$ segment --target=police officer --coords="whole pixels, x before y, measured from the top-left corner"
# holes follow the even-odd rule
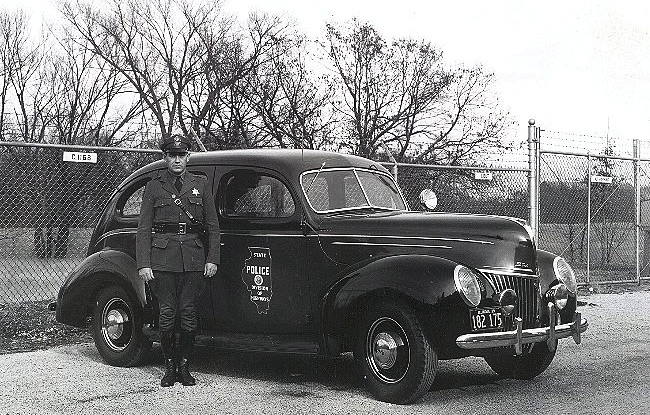
[[[189,371],[188,354],[193,345],[197,327],[196,300],[203,286],[203,278],[215,276],[220,259],[220,235],[215,205],[205,177],[194,175],[185,170],[190,156],[191,140],[182,134],[165,137],[160,146],[168,169],[155,177],[147,184],[144,192],[136,241],[136,254],[139,276],[149,284],[159,303],[159,319],[160,341],[165,360],[165,373],[161,380],[161,387],[172,386],[177,380],[186,386],[195,385],[196,381]],[[180,337],[176,345],[176,332]]]

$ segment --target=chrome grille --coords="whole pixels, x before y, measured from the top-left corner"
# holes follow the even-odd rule
[[[521,317],[523,321],[523,328],[531,328],[539,326],[537,321],[539,310],[539,306],[538,281],[537,276],[509,275],[489,273],[483,273],[491,284],[492,284],[498,294],[506,289],[512,289],[516,292],[518,299],[517,310],[513,317]]]

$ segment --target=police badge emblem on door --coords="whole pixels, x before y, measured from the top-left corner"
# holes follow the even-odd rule
[[[246,286],[250,294],[250,300],[256,305],[258,314],[267,314],[272,296],[271,257],[269,248],[255,247],[249,247],[250,257],[245,261],[245,265],[242,271],[242,280]]]

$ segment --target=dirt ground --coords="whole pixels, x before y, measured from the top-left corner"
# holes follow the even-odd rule
[[[192,366],[199,383],[194,387],[159,388],[159,379],[163,372],[160,349],[155,346],[150,364],[135,368],[117,368],[104,364],[92,343],[82,343],[22,353],[6,353],[0,356],[0,364],[4,369],[0,382],[0,414],[31,413],[165,413],[298,414],[309,413],[332,414],[346,413],[363,414],[389,413],[394,414],[435,413],[455,414],[476,413],[544,413],[585,414],[650,414],[650,399],[647,382],[650,377],[650,324],[647,318],[650,313],[650,286],[645,284],[640,287],[612,287],[606,295],[601,292],[581,296],[579,309],[591,324],[578,346],[568,339],[562,341],[554,361],[544,373],[529,382],[504,379],[492,372],[482,359],[472,358],[441,362],[434,385],[421,401],[409,406],[398,406],[376,401],[366,391],[356,372],[353,358],[347,354],[339,358],[306,358],[291,356],[225,352],[201,348]]]

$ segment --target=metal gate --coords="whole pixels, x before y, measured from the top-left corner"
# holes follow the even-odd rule
[[[609,154],[587,154],[538,150],[537,183],[538,204],[537,219],[538,247],[562,255],[573,267],[581,284],[602,283],[637,282],[650,274],[650,259],[646,245],[650,248],[650,212],[646,207],[645,199],[650,199],[650,163],[638,157],[638,146],[635,141],[634,157],[620,157]],[[536,138],[539,144],[539,132]]]

